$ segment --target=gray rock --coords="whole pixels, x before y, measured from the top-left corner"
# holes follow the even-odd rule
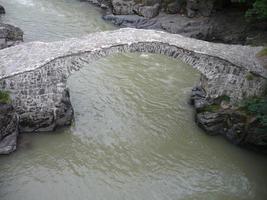
[[[156,3],[158,4],[152,5],[154,6],[150,6],[136,5],[134,8],[134,10],[137,14],[146,18],[152,18],[158,15],[159,14],[160,4]]]
[[[111,0],[113,14],[118,15],[130,15],[134,14],[134,7],[136,4],[134,0]]]
[[[136,27],[139,25],[137,24],[145,24],[148,20],[146,18],[136,15],[119,15],[107,14],[109,15],[104,15],[102,18],[105,20],[110,21],[114,24],[119,26]]]
[[[176,1],[169,3],[166,8],[166,13],[170,14],[174,14],[178,13],[184,8],[185,4],[186,1],[184,0],[176,0]]]
[[[207,95],[203,88],[199,86],[197,86],[193,88],[192,91],[190,99],[191,106],[192,104],[198,113],[199,112],[202,111],[205,107],[211,105],[211,101],[210,103],[207,98],[206,99]]]
[[[220,113],[206,112],[201,112],[203,113],[198,113],[196,116],[196,121],[199,127],[203,129],[204,131],[210,135],[219,135],[224,128],[225,124],[225,116]]]
[[[17,143],[18,129],[19,119],[18,121],[18,116],[15,111],[12,105],[10,104],[0,104],[0,154],[8,154],[16,150]]]
[[[187,15],[188,17],[205,16],[205,17],[210,16],[211,12],[212,12],[215,0],[187,0],[187,6],[186,4],[187,11]]]
[[[1,49],[12,46],[18,44],[23,41],[23,31],[17,27],[8,24],[4,24],[0,23],[0,49]]]
[[[5,14],[6,13],[4,7],[0,5],[0,14]]]

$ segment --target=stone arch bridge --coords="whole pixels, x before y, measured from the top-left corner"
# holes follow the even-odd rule
[[[48,43],[38,42],[26,43],[9,48],[0,51],[0,88],[10,92],[16,112],[20,115],[20,129],[22,132],[41,131],[49,131],[59,126],[70,124],[73,114],[72,107],[70,103],[68,91],[66,87],[66,83],[68,78],[73,72],[78,70],[83,66],[101,57],[120,52],[145,52],[163,54],[172,58],[179,59],[197,69],[202,74],[200,84],[205,90],[208,98],[215,98],[222,95],[228,95],[234,103],[243,98],[260,94],[264,91],[265,80],[267,76],[266,71],[256,59],[256,53],[262,49],[261,47],[250,47],[246,46],[217,44],[184,37],[180,35],[167,33],[153,30],[145,30],[126,28],[113,31],[94,33],[81,38],[74,38],[61,41]]]

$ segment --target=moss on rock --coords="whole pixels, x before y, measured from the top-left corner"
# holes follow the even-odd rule
[[[0,103],[5,104],[11,103],[11,99],[9,93],[6,91],[1,91],[0,89]]]

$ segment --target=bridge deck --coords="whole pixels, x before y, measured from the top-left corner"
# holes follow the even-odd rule
[[[31,71],[41,67],[45,64],[57,58],[90,51],[96,51],[102,48],[108,48],[120,45],[130,45],[136,43],[146,43],[157,42],[169,44],[189,51],[223,59],[239,67],[242,67],[261,75],[266,76],[266,71],[259,63],[256,58],[255,54],[263,48],[261,47],[253,47],[237,45],[232,45],[218,44],[184,37],[180,35],[167,33],[166,32],[151,30],[144,30],[128,28],[118,29],[120,30],[93,33],[81,38],[73,38],[51,43],[37,42],[25,43],[9,48],[0,51],[0,79],[8,77],[28,71]]]

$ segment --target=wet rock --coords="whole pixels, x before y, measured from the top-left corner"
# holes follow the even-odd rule
[[[205,131],[210,135],[219,135],[223,129],[225,125],[224,124],[225,120],[225,116],[221,115],[220,113],[206,112],[201,112],[203,113],[198,113],[196,116],[196,121],[200,128],[201,128]]]
[[[0,14],[5,14],[6,13],[4,7],[0,5]]]
[[[205,90],[201,87],[199,86],[197,86],[193,88],[192,91],[191,95],[190,100],[191,105],[193,105],[197,112],[203,110],[206,106],[210,105],[210,104],[206,98],[206,94]]]
[[[103,16],[103,19],[109,21],[111,21],[113,24],[124,27],[129,27],[143,29],[160,29],[160,23],[158,23],[157,19],[153,18],[154,19],[148,19],[144,17],[136,15],[116,15],[110,14],[112,15],[107,15]]]
[[[74,117],[74,113],[73,108],[71,104],[69,90],[67,88],[63,93],[63,94],[60,105],[59,104],[58,108],[55,113],[56,116],[55,125],[56,128],[60,127],[67,126],[71,125],[72,122]]]
[[[8,154],[16,150],[17,145],[18,127],[19,119],[18,121],[18,116],[15,111],[12,105],[10,104],[0,104],[0,154]]]
[[[23,31],[19,28],[8,24],[4,24],[0,23],[0,49],[1,49],[12,46],[18,44],[23,41]]]
[[[241,123],[232,124],[224,134],[228,140],[232,143],[237,145],[241,145],[244,144],[245,138],[247,134],[246,133],[245,127],[245,123],[243,123],[239,122]]]

